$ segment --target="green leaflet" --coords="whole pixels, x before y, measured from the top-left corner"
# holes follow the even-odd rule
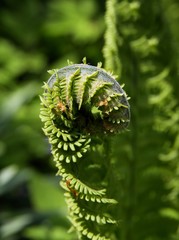
[[[88,166],[88,155],[95,144],[94,139],[103,135],[116,134],[124,130],[128,126],[130,119],[130,110],[126,94],[123,89],[114,78],[114,77],[99,66],[97,67],[91,66],[85,64],[73,64],[58,70],[54,70],[50,71],[51,76],[47,83],[44,83],[44,93],[40,98],[41,102],[40,117],[44,125],[43,130],[45,134],[48,138],[51,145],[51,149],[58,172],[57,174],[62,176],[61,185],[66,192],[65,196],[69,211],[70,220],[80,236],[84,236],[89,239],[98,240],[108,240],[108,234],[102,230],[102,226],[108,224],[114,225],[116,222],[105,210],[104,205],[113,205],[117,203],[114,199],[108,197],[105,188],[93,187],[88,183],[90,179],[85,179],[85,174],[81,180],[76,170],[83,172]]]

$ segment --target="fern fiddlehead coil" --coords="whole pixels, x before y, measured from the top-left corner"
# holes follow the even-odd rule
[[[110,239],[108,233],[105,232],[103,226],[107,224],[115,224],[116,222],[108,213],[103,212],[104,206],[108,205],[115,204],[115,200],[107,197],[105,188],[94,188],[95,184],[90,182],[86,174],[91,166],[95,165],[88,155],[92,150],[95,145],[95,137],[103,135],[114,134],[118,133],[127,128],[130,120],[130,109],[126,94],[123,89],[110,73],[107,72],[98,65],[97,67],[88,65],[85,62],[81,64],[73,64],[57,70],[53,70],[49,71],[52,76],[43,86],[44,90],[43,96],[40,97],[41,103],[40,118],[44,124],[43,131],[48,138],[51,145],[51,149],[58,172],[61,177],[61,186],[66,190],[65,196],[69,211],[69,217],[73,226],[77,231],[79,239],[105,240]],[[99,206],[102,206],[101,211]]]

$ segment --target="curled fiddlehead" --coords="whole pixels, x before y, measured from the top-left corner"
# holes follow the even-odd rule
[[[113,225],[117,222],[108,214],[106,206],[116,204],[115,200],[108,197],[105,188],[99,188],[99,185],[95,184],[95,177],[93,178],[94,173],[90,176],[94,182],[90,182],[89,175],[89,169],[98,165],[89,157],[89,153],[94,151],[95,144],[99,144],[100,137],[118,133],[124,130],[128,126],[130,118],[130,110],[126,94],[122,88],[110,73],[106,72],[98,63],[98,67],[87,65],[85,61],[83,64],[73,64],[57,70],[53,70],[49,71],[51,76],[47,83],[44,83],[44,92],[41,98],[41,103],[40,118],[44,124],[43,131],[48,138],[51,145],[51,149],[58,172],[61,177],[61,186],[66,190],[65,196],[69,211],[69,217],[73,226],[77,231],[79,239],[84,239],[103,240],[110,239],[108,235],[105,231],[103,225],[109,224]]]

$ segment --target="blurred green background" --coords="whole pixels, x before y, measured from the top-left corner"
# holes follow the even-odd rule
[[[15,0],[2,0],[0,3],[0,171],[0,224],[1,228],[0,235],[0,239],[34,239],[38,240],[43,239],[77,239],[74,235],[67,234],[70,224],[66,216],[67,212],[62,190],[59,186],[59,178],[55,176],[56,172],[50,152],[50,147],[41,129],[42,125],[39,119],[39,111],[40,105],[39,96],[43,91],[41,87],[45,81],[49,78],[47,71],[49,69],[62,67],[66,65],[68,59],[77,63],[81,61],[84,56],[88,56],[88,61],[95,64],[102,59],[102,55],[104,24],[104,1],[78,1],[54,0],[50,1],[32,0],[19,1]]]
[[[56,172],[50,152],[50,147],[41,129],[42,125],[39,119],[39,111],[40,105],[39,96],[42,92],[41,84],[49,78],[48,69],[64,67],[67,63],[67,59],[76,63],[80,63],[83,57],[87,56],[87,63],[96,65],[100,61],[104,62],[103,52],[105,27],[105,0],[26,0],[22,1],[14,0],[0,0],[0,7],[0,240],[77,240],[76,234],[67,234],[70,224],[67,218],[67,211],[63,196],[63,192],[59,186],[59,177],[55,177]],[[179,114],[178,106],[179,86],[179,6],[178,0],[124,1],[119,1],[118,11],[119,45],[119,56],[122,68],[122,82],[126,83],[126,90],[131,97],[132,118],[130,132],[127,137],[117,138],[114,144],[116,159],[120,154],[123,158],[118,162],[119,198],[121,205],[120,211],[122,222],[120,240],[160,240],[179,239]],[[118,145],[124,146],[119,150]]]

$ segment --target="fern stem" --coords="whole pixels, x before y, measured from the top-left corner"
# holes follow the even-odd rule
[[[105,15],[106,29],[104,37],[105,41],[103,52],[105,60],[105,67],[106,69],[110,69],[112,71],[120,77],[121,75],[121,64],[119,56],[119,52],[118,50],[120,42],[120,38],[119,34],[117,30],[117,10],[116,12],[117,5],[117,1],[115,0],[107,0],[106,3],[106,13]]]

